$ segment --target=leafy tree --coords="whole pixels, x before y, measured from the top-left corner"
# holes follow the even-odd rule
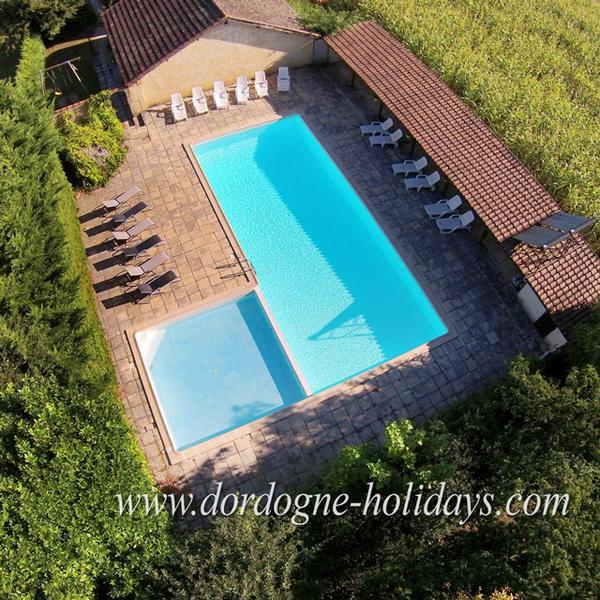
[[[0,0],[0,18],[5,26],[11,25],[20,27],[25,32],[39,32],[51,39],[55,37],[69,20],[73,18],[85,3],[86,0]]]

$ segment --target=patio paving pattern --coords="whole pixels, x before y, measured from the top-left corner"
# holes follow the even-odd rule
[[[380,437],[386,422],[395,418],[423,419],[504,374],[507,360],[521,352],[532,352],[540,340],[518,305],[515,293],[475,234],[464,232],[443,236],[426,216],[421,205],[441,198],[440,192],[405,192],[401,178],[392,174],[391,163],[406,156],[401,149],[370,149],[367,139],[360,136],[358,126],[376,117],[359,92],[339,83],[331,69],[315,67],[292,71],[293,88],[290,95],[277,95],[274,80],[270,79],[271,96],[265,100],[252,99],[249,104],[172,123],[168,111],[159,108],[144,113],[147,134],[143,139],[132,135],[127,161],[106,188],[79,197],[81,226],[99,311],[114,358],[123,404],[157,482],[205,495],[220,480],[226,490],[263,491],[271,480],[285,487],[308,477],[345,445]],[[455,335],[446,342],[422,353],[394,361],[347,382],[324,397],[310,398],[202,446],[194,457],[169,462],[124,331],[249,284],[241,268],[232,265],[232,245],[204,190],[185,149],[190,144],[290,114],[300,114],[382,224]],[[166,251],[172,259],[165,267],[176,271],[180,280],[146,303],[130,303],[118,276],[124,270],[105,242],[110,233],[96,208],[101,201],[136,184],[144,190],[139,198],[151,206],[142,216],[152,218],[165,244],[155,251]]]

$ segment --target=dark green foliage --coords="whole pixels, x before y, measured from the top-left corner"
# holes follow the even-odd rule
[[[284,600],[292,597],[292,583],[301,549],[295,527],[288,521],[271,519],[257,516],[251,511],[243,515],[237,514],[215,519],[209,531],[199,530],[182,538],[168,565],[154,574],[155,584],[151,596],[179,600],[232,600],[237,599]]]
[[[566,358],[568,363],[574,366],[592,365],[598,370],[600,370],[600,304],[596,304],[592,309],[589,315],[575,327],[570,336],[570,342],[566,348]]]
[[[0,82],[0,546],[3,550],[0,572],[0,597],[9,599],[40,598],[94,598],[102,588],[104,595],[117,596],[136,590],[149,562],[163,555],[169,540],[167,517],[118,516],[115,494],[153,493],[155,489],[118,400],[110,357],[94,308],[72,193],[57,155],[60,142],[53,115],[41,93],[38,72],[44,63],[44,48],[39,40],[27,39],[15,83]]]
[[[360,15],[356,8],[357,2],[353,0],[340,0],[324,3],[312,3],[307,0],[291,0],[290,3],[299,13],[303,26],[307,29],[324,35],[331,34],[340,29],[360,19]]]
[[[72,173],[76,184],[88,189],[104,185],[122,163],[126,155],[126,148],[123,142],[123,127],[118,119],[111,102],[111,92],[105,91],[92,96],[83,115],[76,117],[70,113],[63,113],[59,121],[59,128],[64,141],[64,147],[62,155],[70,173]]]
[[[26,31],[39,32],[51,39],[55,37],[69,20],[77,15],[87,0],[0,0],[0,18],[4,26],[9,26]]]

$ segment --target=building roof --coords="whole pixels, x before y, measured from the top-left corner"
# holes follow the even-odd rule
[[[509,254],[559,325],[567,327],[600,298],[600,258],[580,234],[575,234],[551,250],[535,251],[522,244],[508,250]]]
[[[112,49],[126,84],[133,82],[197,38],[208,28],[225,19],[239,20],[283,29],[300,31],[301,27],[298,16],[284,0],[120,0],[103,13],[103,19]]]
[[[375,93],[410,133],[474,209],[495,237],[502,241],[557,212],[560,208],[550,195],[527,169],[457,95],[414,55],[387,31],[374,22],[362,22],[347,28],[327,39],[329,45]]]
[[[560,211],[559,205],[527,169],[457,95],[394,37],[374,22],[361,22],[325,39],[337,54],[372,90],[428,154],[471,206],[521,270],[546,307],[561,325],[567,323],[600,297],[600,259],[580,234],[573,233],[564,241],[548,249],[534,249],[511,238]]]

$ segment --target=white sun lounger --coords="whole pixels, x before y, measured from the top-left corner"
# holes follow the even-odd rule
[[[197,115],[199,115],[207,113],[209,109],[208,108],[207,100],[201,87],[192,87],[192,103],[195,111]]]
[[[245,75],[237,76],[237,81],[235,90],[236,100],[237,104],[247,104],[249,97],[249,87],[247,78]]]
[[[108,200],[103,201],[102,205],[107,211],[115,209],[129,200],[138,194],[141,193],[141,189],[137,186],[133,186],[128,190]]]
[[[399,128],[392,133],[386,132],[379,134],[373,135],[369,138],[369,142],[372,148],[374,146],[379,146],[383,147],[386,145],[392,145],[396,147],[399,145],[399,141],[403,136],[403,131]]]
[[[394,175],[402,174],[405,175],[417,173],[421,174],[423,169],[427,166],[428,162],[426,157],[424,156],[416,160],[404,160],[403,162],[397,163],[392,164],[392,167]]]
[[[261,98],[268,96],[268,81],[264,71],[256,71],[255,76],[254,85],[257,97]]]
[[[448,199],[442,199],[435,203],[425,205],[424,210],[430,219],[436,219],[457,211],[455,210],[462,205],[462,199],[458,194]]]
[[[146,218],[128,229],[124,231],[113,231],[112,234],[113,240],[117,242],[123,242],[137,237],[147,229],[155,225],[153,221],[149,218]]]
[[[222,81],[215,81],[213,88],[213,96],[215,103],[217,109],[227,109],[229,105],[229,99],[228,94],[225,88],[224,82]]]
[[[152,272],[157,268],[170,259],[169,255],[165,252],[160,252],[138,265],[126,265],[125,269],[130,278],[136,278]]]
[[[471,224],[475,219],[474,212],[470,210],[462,214],[456,214],[446,217],[438,218],[436,221],[438,228],[442,234],[448,234],[458,230],[471,229]]]
[[[385,132],[389,130],[393,125],[393,121],[391,117],[382,122],[380,121],[375,121],[365,125],[360,126],[360,131],[362,136],[367,135],[373,135]]]
[[[171,109],[173,116],[175,122],[181,121],[187,119],[187,115],[184,101],[180,93],[173,93],[171,96]]]
[[[288,67],[283,66],[278,68],[277,86],[279,92],[289,92],[290,90],[291,81]]]
[[[435,189],[435,185],[440,181],[440,175],[438,171],[434,171],[434,172],[428,175],[418,175],[414,177],[404,179],[404,183],[407,190],[411,189],[415,189],[419,191],[424,188],[428,188],[433,191]]]

